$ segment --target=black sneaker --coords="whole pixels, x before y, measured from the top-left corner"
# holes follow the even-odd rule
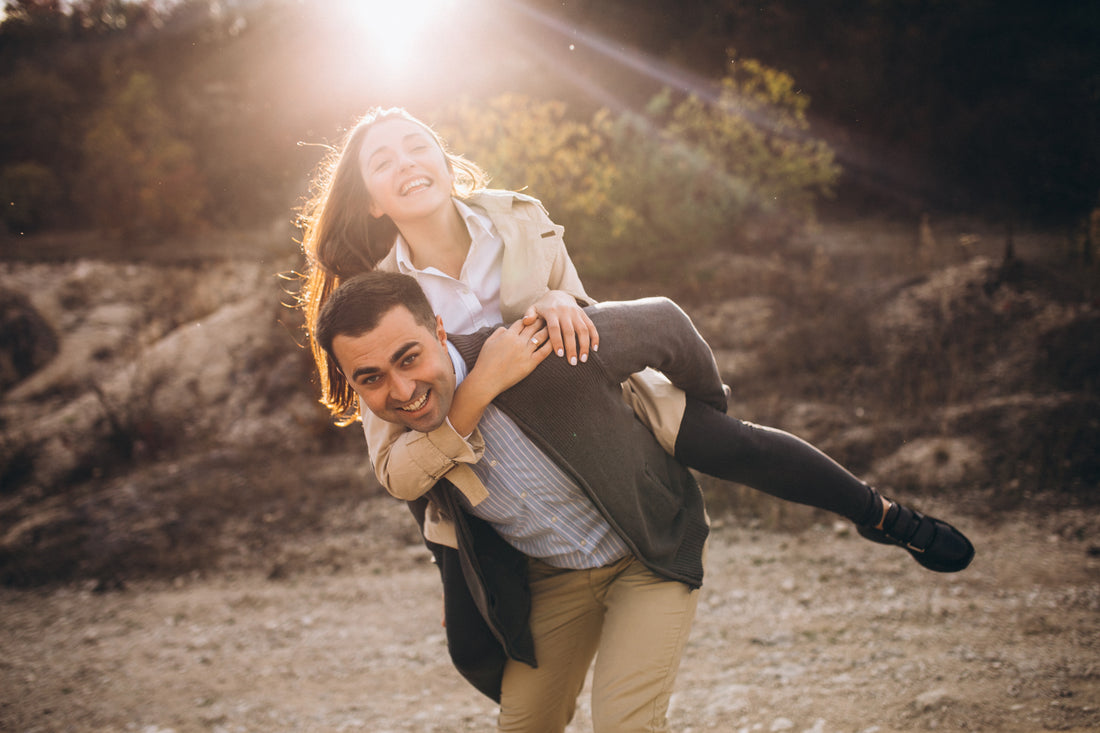
[[[937,572],[956,572],[965,569],[974,557],[974,547],[964,535],[948,523],[913,510],[894,502],[887,513],[881,530],[872,526],[858,526],[858,532],[865,538],[878,543],[901,546],[907,550],[921,566]]]

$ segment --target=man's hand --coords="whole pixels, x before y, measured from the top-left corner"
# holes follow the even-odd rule
[[[453,428],[462,435],[469,435],[477,425],[486,407],[501,393],[524,379],[552,352],[546,328],[540,319],[529,325],[520,320],[507,327],[499,327],[484,343],[474,366],[456,391],[449,417]]]
[[[524,325],[532,325],[540,319],[545,322],[552,348],[557,355],[567,357],[572,365],[587,361],[590,348],[598,351],[599,337],[596,327],[573,297],[563,291],[551,290],[546,293],[526,310],[523,319]]]

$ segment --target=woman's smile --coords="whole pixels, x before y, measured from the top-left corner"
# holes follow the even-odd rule
[[[410,193],[430,187],[432,184],[431,180],[425,177],[419,177],[407,182],[401,186],[399,193],[403,196],[409,195]]]

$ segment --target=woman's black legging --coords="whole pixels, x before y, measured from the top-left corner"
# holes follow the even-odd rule
[[[741,421],[689,396],[675,446],[675,455],[684,465],[715,477],[739,483],[781,499],[828,510],[862,525],[877,523],[881,508],[875,491],[813,445],[785,431]]]

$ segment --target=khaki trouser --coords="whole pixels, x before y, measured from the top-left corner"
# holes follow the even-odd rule
[[[504,672],[499,731],[531,733],[561,733],[571,719],[591,661],[595,655],[592,696],[593,733],[616,733],[668,731],[667,712],[672,688],[696,610],[698,593],[681,583],[656,576],[631,556],[608,566],[591,570],[560,570],[534,559],[530,565],[532,608],[530,623],[535,642],[537,668],[511,660]]]

